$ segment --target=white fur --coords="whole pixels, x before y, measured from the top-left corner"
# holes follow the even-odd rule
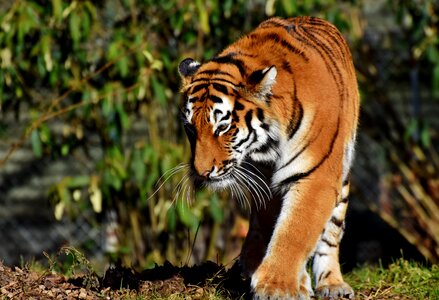
[[[348,143],[345,149],[343,165],[343,180],[345,180],[346,179],[348,175],[354,158],[355,148],[355,134],[354,136]]]

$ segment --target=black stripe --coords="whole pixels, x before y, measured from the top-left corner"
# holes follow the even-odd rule
[[[268,151],[274,148],[277,148],[279,144],[279,141],[274,139],[270,137],[268,137],[268,139],[266,143],[259,148],[255,150],[255,152],[260,153],[265,153],[270,152]]]
[[[295,134],[299,128],[301,124],[304,114],[303,106],[302,106],[301,102],[297,100],[297,105],[294,110],[294,115],[292,116],[287,128],[287,130],[288,138],[291,139]],[[297,106],[297,111],[296,109]]]
[[[237,123],[240,121],[238,120],[240,120],[238,115],[237,114],[235,110],[233,110],[232,113],[233,121]]]
[[[291,52],[298,55],[307,62],[309,61],[309,59],[304,53],[304,52],[295,47],[288,42],[284,40],[282,40],[281,43],[282,46],[286,48]]]
[[[313,167],[309,170],[305,172],[297,173],[283,180],[279,185],[285,186],[298,181],[305,177],[309,176],[311,174],[321,166],[328,158],[332,152],[337,136],[338,137],[340,121],[339,117],[337,124],[337,128],[332,138],[329,148],[327,152],[319,162]]]
[[[344,222],[344,221],[339,219],[334,216],[332,216],[330,220],[332,223],[338,227],[342,227]]]
[[[330,275],[332,272],[333,271],[329,271],[327,272],[323,272],[319,275],[318,280],[319,283],[322,279],[327,279]]]
[[[249,140],[251,136],[252,132],[249,132],[249,133],[246,138],[245,138],[238,143],[237,145],[233,146],[234,151],[235,150],[241,146],[243,144]]]
[[[247,127],[249,130],[249,132],[253,131],[252,125],[251,124],[253,112],[253,110],[249,110],[245,115],[245,120]]]
[[[286,72],[290,74],[293,74],[293,70],[289,61],[285,60],[282,63],[281,68]]]
[[[221,121],[229,119],[230,115],[231,117],[231,113],[229,110],[226,115],[219,120],[220,123]]]
[[[229,95],[227,87],[225,85],[217,83],[213,83],[212,85],[214,89],[226,95]]]
[[[329,254],[325,253],[324,253],[316,251],[314,254],[314,255],[321,256],[326,256]]]
[[[252,115],[253,111],[251,110],[250,110],[246,113],[245,117],[245,121],[249,132],[247,136],[247,137],[240,141],[237,145],[233,146],[233,149],[236,149],[249,140],[254,129],[253,128],[251,125]]]
[[[343,38],[338,31],[333,30],[333,31],[328,30],[328,28],[321,28],[313,27],[312,29],[315,33],[319,35],[323,34],[324,35],[326,34],[328,39],[328,43],[330,44],[333,49],[338,49],[339,54],[339,58],[344,62],[346,67],[348,64],[348,60],[346,59],[350,56],[346,55],[350,52]]]
[[[304,144],[300,150],[286,163],[276,170],[278,171],[286,167],[290,164],[302,154],[309,146],[315,139],[309,141],[305,144]]]
[[[335,248],[333,247],[337,247],[337,244],[335,244],[326,239],[327,238],[322,237],[321,240],[321,241],[325,243],[330,247]]]
[[[307,38],[311,38],[313,43],[312,47],[318,52],[324,61],[327,68],[334,80],[336,84],[339,93],[343,98],[344,94],[344,90],[342,87],[342,76],[339,69],[337,68],[337,64],[333,53],[331,49],[321,42],[321,40],[312,33],[312,29],[310,32],[307,28],[303,28]]]
[[[189,100],[190,103],[194,103],[198,101],[199,99],[199,97],[194,97]]]
[[[212,95],[211,94],[210,99],[211,101],[215,103],[223,103],[223,100],[219,97]]]
[[[235,55],[236,57],[236,53],[232,53],[227,55],[213,58],[212,61],[221,64],[230,64],[235,65],[238,69],[241,75],[244,76],[246,75],[246,72],[243,61],[239,59],[234,58]]]
[[[262,124],[261,123],[261,128],[262,128],[267,131],[269,130],[269,125],[265,123],[264,122],[265,117],[264,116],[263,110],[261,108],[257,108],[257,117]]]
[[[333,271],[328,271],[324,277],[323,279],[325,279],[329,277],[332,272]]]
[[[236,100],[235,102],[234,109],[240,111],[238,110],[243,110],[245,108],[243,104],[240,102]]]
[[[275,41],[285,48],[289,51],[302,57],[305,61],[309,61],[309,58],[305,55],[303,51],[300,50],[284,39],[281,39],[279,35],[274,33],[272,33],[267,35],[267,38]]]
[[[279,19],[270,19],[266,21],[265,21],[258,26],[262,28],[271,27],[284,27],[284,24],[281,23]]]
[[[194,86],[191,92],[191,94],[197,93],[199,91],[208,87],[208,84],[198,84],[200,85],[196,85],[195,88]]]
[[[309,61],[309,59],[303,51],[297,48],[292,44],[286,40],[280,37],[281,36],[276,33],[273,32],[269,33],[253,33],[248,36],[250,39],[255,40],[259,44],[261,40],[265,42],[269,40],[273,41],[277,44],[284,48],[288,51],[293,53],[299,56],[307,62]],[[283,26],[281,27],[285,28],[287,27]]]
[[[199,78],[195,79],[191,82],[192,84],[201,81],[206,82],[207,85],[209,81],[210,82],[212,83],[215,82],[220,82],[227,83],[231,85],[236,89],[242,85],[237,85],[233,82],[229,80],[222,78],[206,78],[202,77],[204,78]]]
[[[202,74],[209,75],[224,75],[232,77],[234,76],[226,72],[222,71],[218,69],[214,69],[216,70],[205,70],[198,73],[197,76],[200,75],[204,75]]]
[[[264,114],[262,109],[261,108],[257,108],[257,115],[258,119],[262,122],[264,121]]]

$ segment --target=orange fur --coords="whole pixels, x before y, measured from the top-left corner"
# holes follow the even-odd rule
[[[317,294],[334,298],[353,295],[352,289],[343,281],[338,261],[338,245],[342,235],[347,202],[342,190],[348,187],[348,173],[352,158],[359,108],[357,81],[349,49],[337,29],[327,22],[316,18],[303,17],[288,19],[273,18],[264,22],[252,32],[237,41],[204,65],[187,59],[180,66],[183,82],[182,91],[186,98],[185,116],[188,129],[192,130],[193,168],[196,179],[222,187],[222,182],[237,181],[240,186],[247,184],[247,192],[254,198],[262,198],[265,187],[260,189],[247,177],[257,181],[264,179],[270,189],[270,199],[255,199],[267,206],[258,208],[254,203],[251,215],[251,227],[241,254],[241,263],[246,272],[251,275],[255,298],[276,298],[309,299],[312,293],[305,264],[315,252],[314,267]],[[263,178],[254,171],[242,170],[247,161],[264,174]]]

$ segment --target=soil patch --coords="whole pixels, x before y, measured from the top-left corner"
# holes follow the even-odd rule
[[[187,267],[176,267],[169,263],[140,272],[118,265],[107,270],[102,278],[92,274],[87,274],[70,278],[54,272],[47,271],[39,272],[24,268],[14,267],[10,268],[0,263],[0,299],[85,299],[89,300],[100,299],[160,299],[181,295],[180,299],[204,299],[212,295],[232,299],[251,299],[248,279],[244,279],[240,274],[239,268],[235,266],[228,270],[212,262],[206,262],[199,266]]]

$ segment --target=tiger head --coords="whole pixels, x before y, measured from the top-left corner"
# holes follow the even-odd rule
[[[227,187],[233,182],[239,181],[243,182],[247,158],[257,161],[274,159],[272,147],[276,138],[276,122],[270,119],[266,109],[269,105],[272,87],[275,83],[277,72],[275,66],[269,66],[250,73],[248,76],[243,76],[243,67],[234,60],[234,53],[224,56],[215,58],[208,62],[201,64],[189,58],[182,61],[179,66],[179,72],[182,78],[182,92],[184,96],[184,105],[182,111],[182,116],[185,130],[191,146],[192,155],[191,164],[194,181],[215,189]]]

